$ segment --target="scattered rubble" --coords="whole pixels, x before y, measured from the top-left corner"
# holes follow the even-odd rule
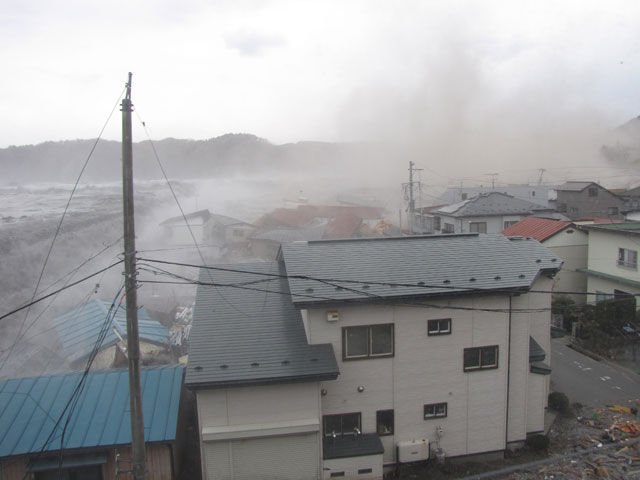
[[[421,469],[413,468],[400,473],[397,478],[461,479],[468,480],[493,479],[533,480],[537,479],[552,480],[575,479],[615,479],[640,478],[640,420],[636,415],[640,399],[629,401],[629,406],[621,405],[613,405],[598,409],[580,408],[579,415],[559,415],[548,432],[550,444],[547,452],[538,453],[526,447],[506,455],[504,460],[492,462],[472,463],[462,463],[451,460],[444,465],[438,465],[436,461],[431,461]]]

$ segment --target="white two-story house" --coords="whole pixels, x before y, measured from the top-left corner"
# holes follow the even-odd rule
[[[550,207],[511,196],[494,190],[493,192],[483,193],[454,204],[442,207],[432,212],[434,219],[434,233],[498,233],[526,217],[534,215],[553,215],[554,210]]]
[[[460,235],[309,241],[284,245],[276,262],[213,267],[201,271],[185,385],[196,392],[204,479],[258,478],[382,478],[384,468],[398,463],[425,460],[433,455],[458,456],[501,453],[543,429],[550,368],[543,360],[550,349],[549,327],[552,278],[563,262],[534,239],[510,239],[501,235],[468,234]]]
[[[638,270],[638,252],[640,248],[640,222],[583,225],[583,229],[588,230],[588,251],[587,268],[580,270],[587,274],[587,280],[588,302],[593,303],[610,298],[619,297],[626,297],[640,294],[640,274]]]

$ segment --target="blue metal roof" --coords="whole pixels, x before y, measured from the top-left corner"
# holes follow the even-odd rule
[[[68,418],[69,422],[64,439],[64,449],[75,449],[126,444],[131,443],[128,371],[124,369],[90,372],[75,409],[70,415],[70,409],[64,410],[83,373],[77,372],[47,376],[4,380],[0,382],[0,457],[59,450],[61,446],[61,434]],[[169,442],[175,440],[184,366],[180,365],[141,368],[141,379],[145,442]]]
[[[101,329],[107,317],[111,304],[102,300],[94,299],[86,304],[77,307],[52,319],[63,348],[64,354],[69,361],[73,362],[88,356],[92,350]],[[163,345],[169,344],[170,332],[156,320],[152,319],[144,308],[140,308],[138,312],[139,336],[142,341]],[[127,338],[126,317],[126,309],[123,305],[118,307],[112,321],[108,332],[102,344],[103,348],[113,345],[119,340],[114,332],[114,328],[123,339]]]

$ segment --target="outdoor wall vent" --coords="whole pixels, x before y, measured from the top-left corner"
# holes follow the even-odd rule
[[[339,315],[338,311],[328,311],[327,314],[327,321],[330,322],[335,322],[339,320]]]

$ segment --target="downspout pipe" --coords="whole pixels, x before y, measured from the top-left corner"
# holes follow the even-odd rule
[[[505,449],[507,449],[508,445],[509,412],[509,408],[510,404],[509,400],[510,398],[510,380],[511,360],[510,356],[511,346],[512,316],[512,297],[513,296],[509,295],[508,322],[508,334],[507,357],[507,385],[506,408],[505,431]]]

